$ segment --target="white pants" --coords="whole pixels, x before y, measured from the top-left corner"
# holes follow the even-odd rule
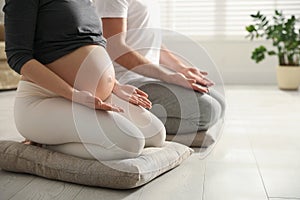
[[[162,146],[165,139],[165,130],[164,126],[158,118],[145,109],[131,104],[123,100],[112,94],[106,101],[122,107],[125,111],[124,113],[119,113],[108,111],[94,110],[63,98],[50,91],[43,88],[33,83],[25,81],[20,81],[17,92],[14,110],[16,127],[22,136],[34,142],[45,144],[49,148],[64,153],[88,159],[108,160],[130,158],[138,156],[141,152],[144,146]]]

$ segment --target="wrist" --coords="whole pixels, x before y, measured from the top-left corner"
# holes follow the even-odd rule
[[[174,78],[177,78],[174,76],[177,76],[175,75],[179,73],[175,72],[171,72],[173,73],[168,74],[161,79],[163,81],[169,83],[174,83]]]
[[[177,72],[182,73],[186,72],[184,71],[189,67],[187,66],[182,64],[177,67]]]
[[[170,73],[162,73],[156,78],[164,82],[170,83],[171,77],[173,73],[174,72]]]
[[[114,85],[112,92],[115,93],[118,89],[119,91],[119,89],[121,85],[116,79]]]
[[[80,91],[72,87],[71,89],[71,93],[69,97],[66,98],[70,100],[71,101],[75,101],[73,102],[79,103],[78,100],[77,95],[78,95]]]

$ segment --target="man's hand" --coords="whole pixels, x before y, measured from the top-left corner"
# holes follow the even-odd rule
[[[169,75],[168,74],[168,78],[167,82],[170,83],[177,85],[194,90],[200,92],[204,93],[208,93],[209,91],[207,87],[202,85],[198,84],[196,80],[191,78],[187,78],[186,76],[181,73],[174,73]]]
[[[141,106],[145,108],[149,109],[152,107],[152,103],[149,101],[148,96],[146,93],[135,87],[131,85],[122,85],[117,82],[116,83],[114,87],[113,92],[113,93],[122,99],[131,103],[135,105]]]
[[[196,80],[197,83],[203,86],[209,87],[215,84],[205,76],[209,75],[208,74],[207,72],[201,71],[197,68],[193,67],[186,67],[179,71],[184,75],[184,76],[190,79],[192,79]]]

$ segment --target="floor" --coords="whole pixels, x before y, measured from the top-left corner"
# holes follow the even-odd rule
[[[52,181],[29,175],[22,175],[5,172],[0,170],[0,200],[33,200],[58,199],[91,200],[95,199],[124,200],[153,200],[179,200],[183,199],[200,200],[291,200],[300,199],[300,91],[280,91],[274,86],[226,86],[226,99],[228,107],[222,136],[212,152],[204,159],[196,152],[180,166],[138,189],[120,191],[98,188],[88,187],[56,181]],[[15,91],[0,92],[0,140],[21,140],[22,138],[17,132],[13,122],[13,100]]]

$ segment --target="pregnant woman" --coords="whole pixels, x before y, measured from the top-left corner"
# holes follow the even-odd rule
[[[5,14],[6,50],[9,66],[23,76],[19,84],[16,96],[14,110],[16,126],[22,136],[34,142],[44,144],[49,148],[60,152],[84,158],[106,160],[129,158],[138,156],[145,146],[162,146],[165,139],[165,130],[163,124],[153,115],[145,109],[152,107],[147,94],[132,86],[119,84],[115,79],[114,69],[105,50],[105,40],[102,36],[101,26],[91,0],[7,0],[3,10]]]

